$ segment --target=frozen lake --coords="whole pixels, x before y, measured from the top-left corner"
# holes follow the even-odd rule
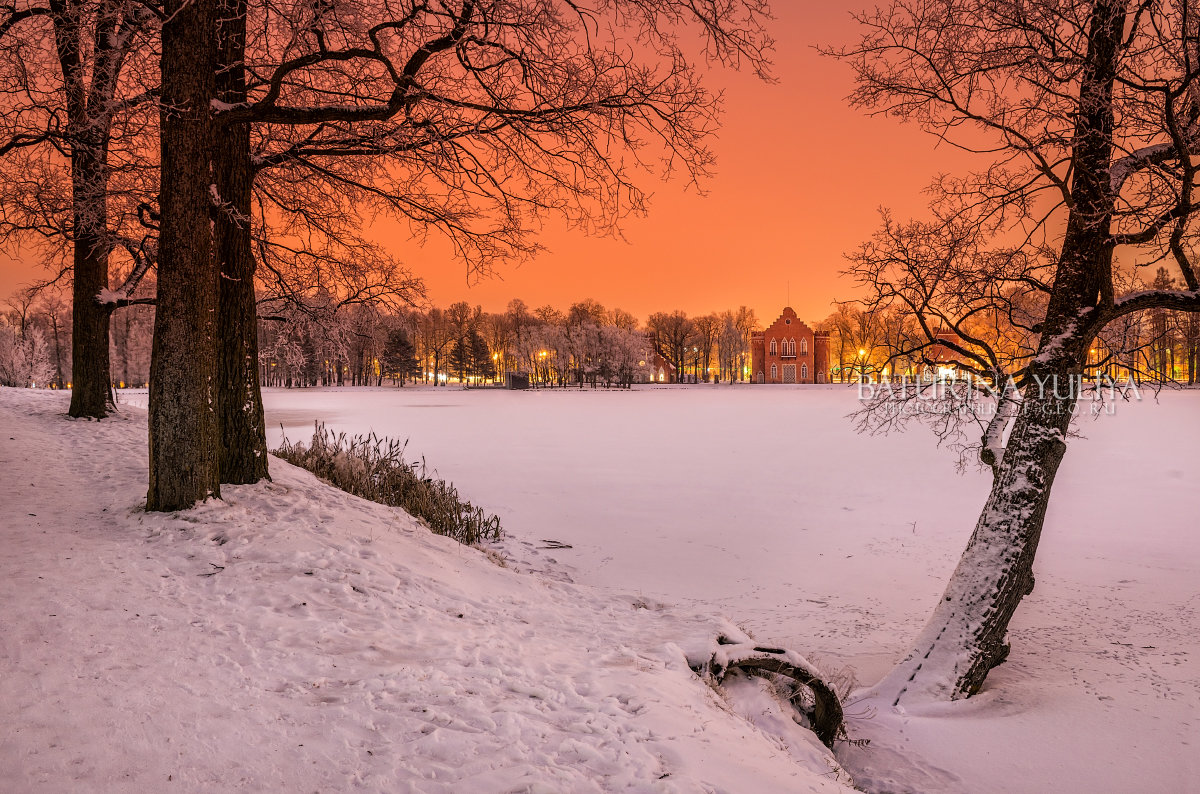
[[[499,514],[513,541],[556,540],[574,548],[548,552],[578,580],[674,603],[693,601],[724,612],[773,642],[818,647],[861,665],[878,656],[885,665],[895,652],[893,612],[919,621],[955,561],[987,489],[982,474],[955,475],[953,454],[935,447],[927,435],[881,439],[857,436],[843,416],[855,406],[855,394],[843,388],[772,388],[698,386],[617,391],[544,390],[520,392],[425,388],[304,391],[271,390],[265,395],[272,446],[276,445],[282,423],[290,439],[307,439],[315,419],[353,434],[367,431],[407,440],[410,459],[424,458],[468,498]],[[830,632],[818,616],[829,607],[854,616],[853,631]],[[887,620],[878,606],[888,599]]]
[[[307,439],[315,419],[337,430],[407,439],[409,459],[424,458],[468,498],[498,514],[513,541],[557,540],[573,547],[552,553],[575,579],[667,601],[709,603],[773,641],[819,648],[854,664],[867,680],[901,648],[896,642],[918,628],[956,561],[987,493],[987,476],[976,469],[958,475],[953,451],[938,448],[923,427],[889,437],[858,436],[845,416],[856,406],[856,390],[843,387],[733,387],[693,386],[614,391],[545,390],[524,392],[443,388],[267,390],[265,398],[271,446],[277,445],[282,424],[291,439]],[[1096,583],[1138,579],[1128,566],[1172,559],[1174,544],[1194,537],[1189,513],[1188,460],[1200,443],[1200,391],[1118,406],[1116,416],[1082,420],[1056,485],[1039,560],[1048,578],[1096,576]],[[840,613],[836,633],[828,630],[829,609]]]
[[[849,665],[863,684],[877,680],[918,631],[956,563],[987,493],[987,476],[977,470],[957,474],[955,453],[938,447],[923,427],[890,437],[859,437],[845,417],[856,406],[856,391],[842,387],[699,386],[616,391],[466,391],[449,388],[270,390],[264,394],[273,447],[284,429],[292,439],[308,439],[314,419],[347,433],[377,433],[407,440],[410,459],[425,458],[466,497],[500,515],[513,557],[527,560],[549,539],[573,548],[536,552],[580,581],[665,602],[724,613],[764,641],[793,647],[832,666]],[[1038,584],[1013,621],[1011,661],[994,671],[983,694],[955,714],[962,730],[948,730],[944,720],[906,722],[911,746],[958,767],[965,780],[1004,782],[1013,754],[981,752],[980,746],[1013,745],[1030,766],[1031,780],[1072,780],[1063,791],[1186,790],[1200,773],[1192,746],[1200,703],[1200,593],[1200,534],[1195,531],[1195,453],[1200,447],[1200,391],[1185,391],[1118,405],[1116,415],[1081,421],[1057,480],[1036,566]],[[871,735],[870,715],[859,715],[858,735]]]

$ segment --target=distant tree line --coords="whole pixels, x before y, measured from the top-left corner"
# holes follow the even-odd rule
[[[262,386],[299,387],[322,385],[484,384],[503,383],[510,372],[529,376],[532,386],[621,386],[639,382],[736,382],[749,380],[750,334],[762,326],[748,307],[693,317],[681,311],[652,313],[643,324],[623,309],[608,309],[591,299],[573,303],[565,312],[549,305],[532,309],[515,298],[503,312],[491,313],[462,301],[445,308],[414,309],[387,300],[343,304],[317,290],[308,296],[260,297],[258,375]],[[1092,349],[1089,371],[1139,382],[1196,384],[1200,378],[1200,318],[1194,313],[1155,309],[1127,315],[1100,335]],[[837,382],[918,375],[938,363],[929,358],[931,346],[913,315],[894,308],[872,310],[852,303],[839,303],[834,312],[814,327],[830,334],[830,381]],[[57,289],[15,292],[0,311],[0,385],[63,388],[72,385],[72,310],[67,296]],[[134,303],[115,313],[111,319],[108,368],[112,388],[145,387],[149,382],[154,306]],[[1032,316],[1036,308],[1022,306],[970,322],[970,332],[1017,356],[1031,348],[1035,334],[1021,327],[1020,316]],[[1172,285],[1167,272],[1161,268],[1147,287],[1164,290]],[[154,294],[153,272],[139,286],[139,293]]]
[[[930,321],[923,327],[915,314],[900,307],[839,302],[835,311],[817,327],[830,333],[831,380],[845,382],[868,376],[872,379],[918,377],[937,367],[962,365],[969,371],[966,360],[936,342],[939,331],[950,338],[971,338],[987,343],[1003,360],[1019,365],[1034,355],[1038,338],[1036,322],[1046,308],[1035,296],[1013,292],[989,310],[964,319],[948,316]],[[1091,377],[1104,376],[1124,382],[1195,384],[1200,382],[1200,314],[1155,308],[1126,314],[1100,332],[1089,349],[1084,374]],[[1142,289],[1166,290],[1180,287],[1162,266],[1148,283],[1130,279],[1125,288],[1131,291]]]
[[[683,312],[653,314],[644,326],[628,311],[607,308],[592,299],[575,302],[565,312],[549,304],[531,309],[524,301],[514,298],[503,312],[487,312],[466,302],[422,309],[358,305],[338,313],[328,312],[319,299],[260,321],[259,368],[262,385],[286,387],[423,383],[442,386],[452,382],[478,385],[504,383],[510,373],[528,377],[531,386],[622,386],[654,380],[703,382],[744,379],[749,357],[749,333],[757,327],[753,311],[746,308],[690,318]]]

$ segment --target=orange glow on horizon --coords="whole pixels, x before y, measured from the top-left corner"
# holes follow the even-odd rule
[[[870,118],[845,104],[853,86],[848,65],[817,55],[813,46],[849,44],[857,34],[850,12],[868,4],[858,1],[827,4],[774,3],[777,84],[765,85],[748,74],[712,71],[709,86],[725,93],[723,125],[711,147],[717,155],[716,175],[704,184],[704,197],[678,183],[652,184],[646,176],[641,183],[654,193],[648,218],[627,221],[624,239],[591,238],[549,223],[540,241],[550,250],[529,263],[503,267],[496,277],[469,285],[465,265],[452,260],[448,246],[432,235],[422,249],[396,223],[380,221],[369,231],[426,281],[431,302],[443,307],[461,299],[500,312],[512,298],[519,298],[532,308],[549,303],[565,311],[572,302],[592,297],[608,308],[623,308],[644,322],[650,312],[682,309],[692,316],[746,305],[754,309],[762,326],[771,323],[789,302],[805,322],[817,323],[833,312],[832,300],[853,297],[853,285],[840,276],[844,255],[877,229],[879,207],[891,207],[898,218],[925,214],[924,188],[938,172],[962,170],[970,156],[948,148],[937,150],[933,138],[889,118]],[[0,299],[45,273],[33,251],[14,261],[0,255]]]

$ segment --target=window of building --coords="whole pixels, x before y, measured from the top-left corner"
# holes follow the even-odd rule
[[[808,346],[806,338],[802,338],[800,342],[800,352],[803,356],[808,354]]]
[[[770,344],[770,355],[776,355],[778,353],[776,340],[773,337]]]
[[[776,364],[771,364],[771,377],[772,381],[777,380],[778,376],[778,369]]]
[[[796,383],[796,368],[795,364],[785,364],[783,368],[783,383],[788,384],[792,384]]]
[[[801,380],[808,380],[808,369],[807,364],[801,364]]]

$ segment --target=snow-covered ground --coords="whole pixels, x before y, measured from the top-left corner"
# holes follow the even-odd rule
[[[983,473],[956,474],[954,456],[921,428],[887,438],[857,436],[844,416],[855,406],[855,391],[841,387],[729,387],[695,386],[614,392],[566,391],[509,392],[445,389],[273,390],[265,396],[273,444],[283,425],[290,438],[307,438],[315,418],[336,429],[408,438],[411,457],[423,456],[468,497],[502,515],[510,555],[614,592],[727,616],[763,640],[792,647],[833,667],[851,667],[862,685],[877,680],[922,626],[970,534],[989,485]],[[1035,792],[1200,791],[1200,534],[1196,530],[1195,453],[1200,447],[1200,391],[1184,391],[1117,405],[1115,415],[1082,420],[1057,480],[1036,567],[1038,584],[1013,621],[1011,661],[994,671],[982,695],[931,714],[897,716],[863,701],[849,707],[851,735],[872,740],[869,746],[838,749],[859,785],[877,790]],[[542,550],[544,539],[569,544],[571,549]]]
[[[845,775],[811,733],[798,727],[760,687],[747,681],[719,694],[692,673],[686,660],[709,653],[719,632],[738,632],[714,617],[620,598],[591,588],[506,569],[481,552],[432,535],[400,511],[353,498],[280,461],[273,461],[274,483],[226,488],[223,500],[171,515],[141,512],[145,488],[145,420],[140,410],[103,423],[68,421],[64,395],[0,388],[0,545],[0,792],[341,792],[704,792],[845,791]]]
[[[956,475],[953,456],[920,430],[889,438],[856,437],[845,418],[855,395],[842,387],[692,387],[610,392],[510,392],[407,388],[267,391],[268,423],[304,440],[316,418],[339,430],[397,435],[472,500],[502,515],[510,568],[416,528],[396,510],[364,504],[273,460],[274,484],[226,489],[226,501],[168,517],[143,514],[145,425],[138,410],[101,424],[67,421],[62,396],[0,389],[0,542],[0,720],[0,790],[348,790],[502,792],[607,790],[768,792],[837,789],[839,774],[817,744],[745,685],[728,701],[701,684],[682,661],[704,651],[727,617],[765,642],[789,646],[871,684],[918,631],[962,549],[987,490],[983,474]],[[865,790],[928,792],[1174,792],[1199,790],[1200,535],[1195,531],[1195,450],[1200,449],[1200,391],[1118,406],[1117,415],[1083,423],[1062,467],[1039,554],[1037,587],[1013,623],[1013,655],[975,699],[902,716],[864,701],[848,705],[850,734],[869,746],[838,745],[838,758]]]

